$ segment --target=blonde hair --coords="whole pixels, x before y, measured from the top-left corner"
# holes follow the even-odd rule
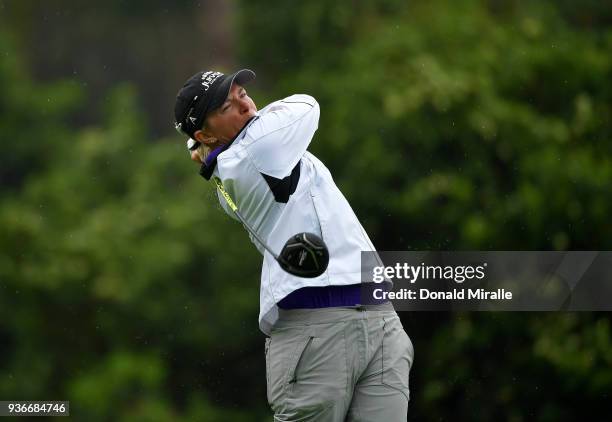
[[[210,153],[211,152],[211,148],[207,145],[201,142],[199,146],[196,150],[198,153],[202,162],[204,162]]]

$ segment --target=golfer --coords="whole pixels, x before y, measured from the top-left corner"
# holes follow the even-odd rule
[[[188,146],[193,160],[201,164],[200,174],[207,179],[218,178],[248,224],[273,251],[280,251],[287,240],[297,233],[310,232],[321,237],[329,250],[329,263],[325,272],[316,278],[297,277],[283,270],[273,256],[251,235],[251,240],[264,256],[261,274],[259,328],[267,337],[265,342],[267,397],[276,421],[352,421],[393,422],[406,420],[409,397],[409,373],[413,360],[413,346],[390,302],[377,301],[363,292],[372,287],[361,282],[361,251],[376,251],[350,206],[335,184],[328,169],[307,149],[318,127],[319,105],[311,96],[299,94],[271,103],[259,111],[244,86],[256,77],[253,71],[244,69],[229,75],[214,71],[200,72],[189,78],[178,93],[175,108],[175,127],[189,137]],[[236,218],[227,202],[219,193],[219,202],[229,215]]]

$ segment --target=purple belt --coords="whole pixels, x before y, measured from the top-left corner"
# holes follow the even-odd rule
[[[358,284],[325,286],[317,287],[305,287],[294,291],[278,302],[277,304],[280,308],[285,309],[323,308],[330,307],[362,305],[373,305],[386,303],[389,299],[375,299],[373,296],[373,289],[391,290],[389,283],[360,283]]]

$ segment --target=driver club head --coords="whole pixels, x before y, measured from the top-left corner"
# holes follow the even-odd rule
[[[329,253],[327,247],[322,239],[318,236],[312,233],[302,232],[291,237],[286,243],[280,253],[278,261],[281,267],[290,274],[306,278],[314,278],[324,273],[327,268],[329,261]]]

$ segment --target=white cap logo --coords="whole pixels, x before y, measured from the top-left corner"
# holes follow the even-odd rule
[[[223,73],[219,72],[208,71],[208,72],[203,73],[201,77],[202,81],[202,85],[204,88],[205,93],[215,81],[221,76],[223,76]]]

